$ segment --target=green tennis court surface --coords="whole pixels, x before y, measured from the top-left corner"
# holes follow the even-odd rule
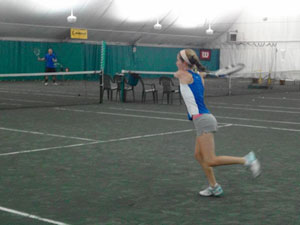
[[[216,225],[249,224],[300,224],[299,186],[300,180],[300,96],[298,92],[267,95],[260,95],[228,97],[207,97],[207,106],[217,118],[220,128],[215,137],[217,155],[231,155],[242,156],[251,151],[255,151],[262,164],[263,172],[259,178],[253,180],[250,173],[241,166],[224,166],[215,168],[216,177],[226,193],[222,198],[202,198],[197,193],[208,184],[200,166],[194,158],[194,145],[195,133],[192,123],[187,120],[185,106],[177,104],[172,105],[106,102],[100,105],[73,106],[63,107],[5,110],[1,110],[0,138],[1,136],[0,169],[1,184],[0,224],[18,225],[47,224],[96,225],[153,224],[202,224]]]

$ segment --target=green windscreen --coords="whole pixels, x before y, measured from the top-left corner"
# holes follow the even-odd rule
[[[47,52],[48,48],[52,48],[58,60],[57,71],[62,71],[66,69],[64,68],[69,68],[70,71],[79,71],[100,70],[101,45],[94,44],[74,43],[59,43],[14,41],[0,41],[0,74],[17,73],[30,73],[45,72],[45,62],[39,61],[38,62],[37,57],[34,53],[34,49],[39,49],[41,58],[44,57]]]
[[[63,70],[67,67],[72,71],[79,71],[100,70],[101,55],[101,44],[71,43],[39,42],[17,41],[0,41],[0,73],[27,73],[44,72],[45,68],[45,62],[38,61],[37,57],[34,53],[34,49],[40,49],[40,57],[44,57],[47,52],[48,48],[52,48],[58,59],[57,71]],[[176,59],[178,52],[183,48],[149,47],[138,46],[134,47],[129,45],[107,45],[106,50],[105,69],[105,74],[113,75],[116,73],[120,73],[122,69],[129,70],[158,71],[167,71],[171,72],[176,70]],[[203,61],[202,64],[209,70],[215,70],[219,68],[219,49],[211,49],[211,61]],[[194,49],[198,55],[199,53],[199,49]]]
[[[139,46],[135,47],[135,51],[133,50],[133,46],[115,46],[111,45],[107,47],[107,52],[106,73],[112,75],[116,73],[121,72],[122,69],[127,70],[150,71],[161,71],[172,72],[177,70],[176,63],[176,59],[178,52],[183,48],[176,48],[154,47],[145,47]],[[212,52],[211,61],[202,61],[203,65],[209,70],[215,70],[219,69],[219,49],[215,49],[210,51]],[[197,54],[199,54],[199,49],[194,49]],[[148,75],[144,75],[145,77]]]

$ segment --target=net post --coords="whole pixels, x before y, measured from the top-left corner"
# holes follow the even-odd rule
[[[104,78],[103,73],[104,75],[103,70],[101,70],[99,74],[99,79],[100,93],[100,100],[99,102],[100,104],[103,103],[104,88],[103,84],[104,84],[103,80]]]
[[[100,70],[101,71],[100,74],[99,78],[100,92],[100,100],[99,102],[100,104],[103,103],[104,87],[104,72],[105,66],[106,50],[106,42],[104,41],[102,41],[101,51],[101,55]]]
[[[126,101],[125,97],[125,93],[124,89],[125,85],[125,72],[124,74],[122,70],[121,76],[122,75],[121,83],[120,86],[121,84],[120,88],[121,88],[120,92],[120,96],[121,102],[125,102]]]

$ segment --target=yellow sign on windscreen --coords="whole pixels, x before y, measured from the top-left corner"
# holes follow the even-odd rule
[[[71,28],[70,32],[71,38],[72,39],[88,39],[88,30],[86,29],[81,29]]]

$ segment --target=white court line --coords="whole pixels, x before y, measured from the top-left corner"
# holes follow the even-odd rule
[[[57,110],[61,110],[77,112],[84,113],[93,113],[98,114],[113,115],[133,117],[141,118],[160,119],[164,120],[183,121],[188,121],[190,120],[177,119],[173,118],[155,117],[144,116],[131,114],[109,113],[107,112],[87,111],[83,110],[75,110],[63,108],[56,108]],[[258,126],[249,125],[239,124],[231,124],[234,126],[240,126],[257,128],[272,129],[280,130],[285,131],[291,131],[300,132],[300,130],[296,129],[281,128],[277,127]],[[218,123],[221,124],[228,124],[226,123]]]
[[[299,132],[300,132],[300,129],[296,129],[282,128],[274,127],[258,126],[253,125],[237,124],[231,124],[234,126],[246,127],[253,128],[268,129],[277,130],[284,131]]]
[[[45,222],[52,224],[59,225],[68,225],[68,224],[61,222],[48,219],[44,218],[34,215],[19,211],[15,210],[0,206],[0,211],[8,212],[9,213],[14,214],[25,217]]]
[[[69,98],[78,98],[78,96],[74,94],[75,95],[67,95],[71,93],[66,93],[65,95],[55,94],[44,94],[32,92],[19,92],[0,91],[1,92],[3,92],[11,94],[26,94],[38,96],[56,97]],[[91,97],[86,97],[85,95],[85,98],[92,99],[97,99],[94,97],[95,98]],[[52,102],[45,102],[48,103],[54,103]],[[38,100],[37,102],[39,102]]]
[[[215,116],[218,118],[234,119],[241,120],[253,121],[262,122],[280,123],[285,124],[300,124],[300,123],[296,122],[277,121],[267,120],[249,119],[243,118],[225,117],[220,116]],[[296,129],[282,128],[275,127],[259,126],[250,125],[236,124],[231,124],[234,126],[239,126],[248,127],[259,128],[270,129],[286,131],[291,131],[300,132],[300,130]],[[150,112],[155,112],[159,113],[160,112],[154,111],[147,111]],[[145,113],[145,110],[138,110],[140,111],[144,111]],[[225,124],[223,123],[218,123],[221,124]],[[165,112],[164,112],[162,113],[167,113]],[[127,110],[129,110],[128,108]]]
[[[290,107],[276,106],[256,105],[254,106],[257,107],[261,108],[274,109],[290,109],[295,110],[293,109],[297,110],[300,110],[300,107]],[[231,104],[234,106],[244,106],[253,107],[254,105],[240,104]]]
[[[257,119],[245,118],[231,117],[219,116],[215,116],[216,118],[229,119],[237,120],[248,121],[258,122],[271,123],[285,124],[300,125],[300,122],[295,122],[285,121],[265,120]]]
[[[176,121],[189,122],[189,120],[185,119],[170,118],[164,117],[147,116],[132,114],[130,114],[114,113],[108,112],[90,111],[86,110],[72,109],[64,108],[58,107],[60,108],[55,108],[56,110],[67,111],[83,113],[92,113],[97,114],[110,115],[126,117],[144,118],[151,119],[168,120],[172,121]]]
[[[134,109],[126,108],[110,107],[109,108],[109,109],[118,110],[130,111],[139,112],[154,113],[163,114],[178,115],[187,115],[187,113],[178,113],[163,111],[146,110]]]
[[[233,126],[233,124],[225,124],[221,126],[218,125],[218,130],[220,128]]]
[[[0,154],[0,156],[4,156],[20,154],[28,153],[45,151],[57,149],[66,148],[78,147],[97,144],[103,143],[107,143],[123,141],[128,140],[138,139],[150,137],[161,136],[174,134],[183,133],[194,131],[194,129],[189,129],[187,130],[183,130],[167,132],[160,133],[154,134],[142,135],[129,137],[119,138],[117,139],[103,140],[85,143],[76,144],[61,146],[52,147],[29,150],[26,150],[14,152],[4,153]]]
[[[229,117],[219,116],[215,115],[216,118],[229,119],[247,121],[260,122],[271,123],[288,124],[296,125],[300,125],[300,122],[285,121],[273,120],[265,120],[257,119],[245,118],[233,117]],[[109,109],[119,110],[130,111],[141,112],[152,113],[163,114],[180,115],[186,115],[186,113],[178,113],[162,111],[146,110],[139,110],[126,108],[122,108],[110,107]]]
[[[3,91],[0,87],[0,92],[12,94],[29,94],[37,96],[43,96],[54,97],[71,98],[78,98],[78,96],[73,93],[67,92],[69,93],[56,94],[58,93],[51,93],[43,94],[39,92],[17,91]],[[84,96],[85,98],[90,99],[97,99],[96,97],[92,97],[96,95],[92,95],[88,94],[87,96]],[[49,101],[48,103],[50,103]],[[75,92],[76,94],[76,91]]]
[[[247,108],[243,107],[243,108],[236,107],[222,106],[218,106],[210,105],[211,108],[215,108],[228,109],[233,109],[249,111],[257,111],[264,112],[281,113],[296,114],[300,114],[300,111],[296,112],[298,111],[289,111],[279,110],[275,110],[259,109]]]
[[[188,129],[186,130],[182,130],[167,132],[152,134],[143,135],[114,139],[100,141],[96,141],[87,143],[83,143],[70,145],[60,146],[44,148],[29,150],[18,151],[14,152],[4,153],[0,154],[0,157],[3,156],[15,155],[20,154],[31,153],[36,152],[47,151],[57,149],[68,148],[85,146],[90,145],[106,143],[117,142],[129,140],[146,138],[151,137],[162,136],[175,134],[184,133],[195,131],[195,129]],[[218,126],[218,128],[227,127],[232,126],[232,124],[225,124],[222,126]]]
[[[104,141],[98,141],[86,143],[76,144],[70,145],[60,146],[45,148],[29,150],[5,153],[0,154],[0,157],[3,156],[15,155],[20,154],[37,152],[46,151],[57,149],[67,148],[78,147],[97,144],[104,143],[116,142],[128,140],[138,139],[150,137],[160,136],[176,134],[180,133],[184,133],[194,131],[194,129],[190,129],[186,130],[183,130],[168,132],[153,134],[144,135],[138,136],[128,137],[116,139],[112,139]],[[276,128],[278,127],[276,127],[256,126],[243,124],[224,124],[223,126],[219,126],[219,128],[225,127],[236,126],[252,128],[266,129],[270,129],[284,131],[296,132],[300,132],[300,130],[298,129]]]
[[[51,136],[56,137],[65,138],[81,140],[90,141],[97,141],[93,139],[92,139],[77,137],[61,135],[45,133],[41,132],[32,131],[16,129],[8,128],[4,127],[0,127],[0,130],[2,130],[16,132],[25,133],[37,135]]]
[[[272,108],[279,109],[293,109],[300,110],[300,107],[291,107],[275,106],[263,105],[259,105],[243,104],[233,104],[223,103],[215,102],[211,102],[207,105],[225,105],[240,106],[252,107],[267,108],[274,109]]]
[[[1,152],[0,157],[3,156],[15,155],[29,153],[37,152],[46,151],[57,149],[66,148],[78,147],[94,144],[100,143],[98,142],[90,142],[88,143],[84,143],[76,144],[61,146],[52,147],[44,148],[29,150],[15,151],[17,152],[2,153]]]
[[[279,98],[273,97],[257,97],[255,98],[262,99],[268,99],[277,100],[281,100],[296,101],[300,101],[300,99],[296,99],[283,97]]]
[[[55,103],[53,102],[45,101],[31,100],[18,99],[6,98],[1,97],[0,99],[12,101],[21,102],[36,103]]]
[[[21,106],[23,104],[19,104],[9,103],[0,103],[0,105],[8,105],[17,106]]]

